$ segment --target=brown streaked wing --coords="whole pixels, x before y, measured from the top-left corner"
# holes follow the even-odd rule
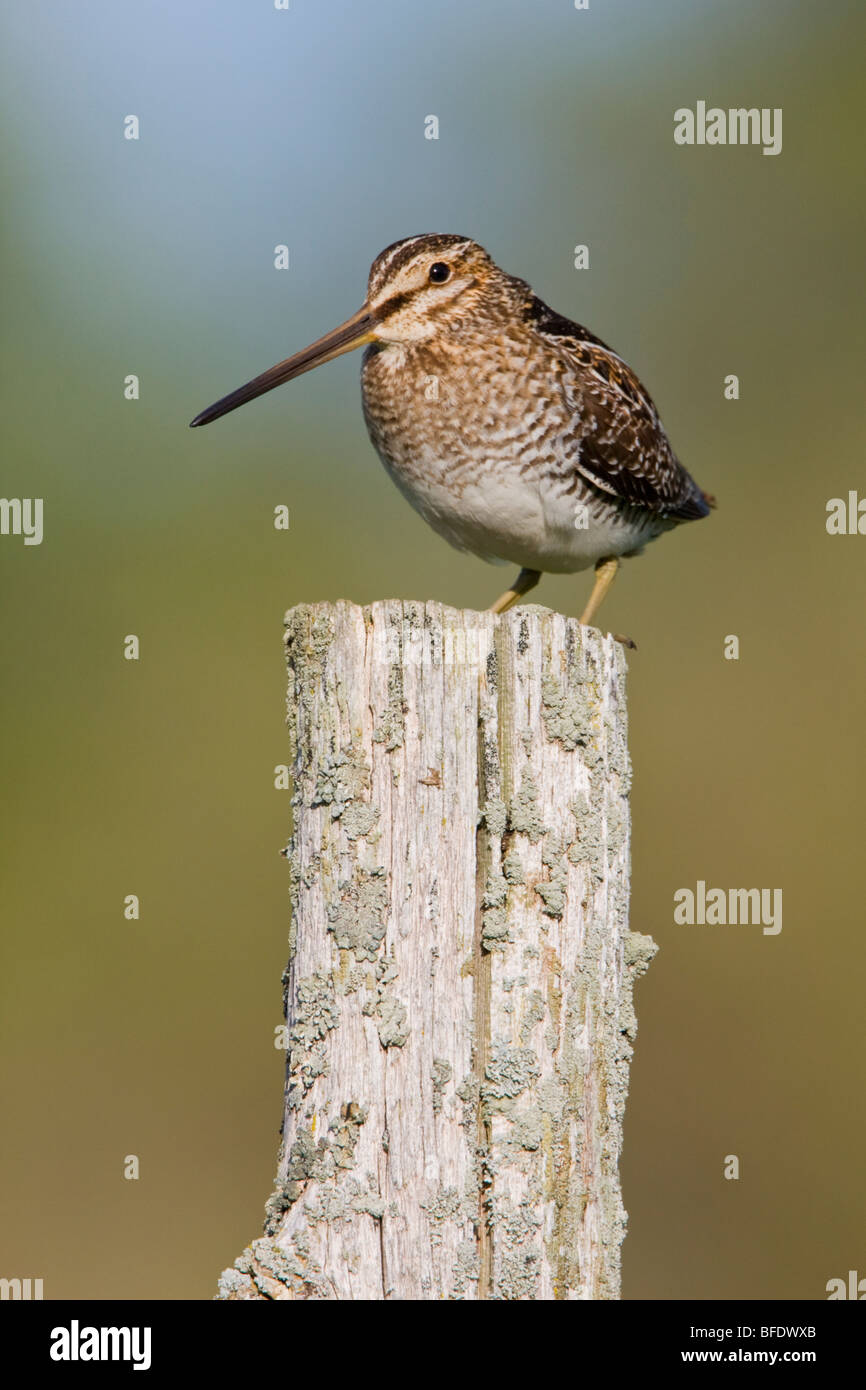
[[[701,490],[676,458],[653,403],[637,376],[609,347],[581,326],[559,315],[536,299],[529,310],[535,329],[545,337],[564,365],[563,390],[577,420],[573,437],[576,468],[593,485],[627,503],[676,520],[699,519],[710,512]]]

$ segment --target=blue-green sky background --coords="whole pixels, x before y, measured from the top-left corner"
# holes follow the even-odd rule
[[[864,537],[826,535],[826,501],[866,485],[863,457],[863,7],[754,0],[596,0],[582,13],[567,0],[296,1],[283,13],[264,0],[100,0],[74,7],[34,0],[4,8],[0,93],[6,287],[2,325],[2,496],[45,498],[44,544],[0,536],[3,833],[0,1043],[0,1277],[44,1277],[46,1296],[210,1298],[218,1274],[259,1231],[278,1146],[283,1058],[272,1047],[288,933],[288,795],[273,790],[272,767],[286,760],[281,615],[297,601],[411,597],[485,608],[510,575],[448,549],[403,502],[374,455],[360,417],[357,356],[345,358],[198,432],[186,424],[204,406],[358,309],[370,261],[386,243],[419,231],[461,231],[627,357],[651,390],[680,457],[720,508],[627,564],[601,616],[639,642],[629,672],[634,828],[633,924],[663,947],[636,998],[640,1025],[622,1171],[631,1229],[623,1253],[626,1298],[823,1298],[827,1279],[866,1269],[863,1093]],[[783,109],[783,150],[676,147],[672,112],[697,102]],[[673,893],[696,883],[784,889],[784,929],[674,927]],[[589,590],[588,576],[544,580],[536,599],[577,615]],[[140,635],[141,661],[122,660],[123,636]],[[142,920],[124,921],[123,897],[140,893]],[[141,1180],[123,1181],[123,1156],[140,1155]],[[288,534],[270,524],[278,502],[292,511]],[[740,661],[723,660],[725,635],[740,636]],[[140,376],[141,400],[123,400],[127,373]],[[739,374],[740,400],[723,399],[723,377]],[[290,246],[291,270],[273,269],[276,244]],[[590,269],[573,269],[575,244],[590,246]],[[738,1183],[721,1176],[728,1153],[742,1162]],[[122,138],[129,113],[140,117],[140,140]],[[423,139],[427,114],[440,118],[440,140]]]

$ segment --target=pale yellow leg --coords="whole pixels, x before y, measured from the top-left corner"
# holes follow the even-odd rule
[[[588,625],[591,621],[612,584],[618,570],[620,561],[616,556],[598,561],[595,570],[595,584],[588,603],[580,619],[581,624]],[[636,643],[628,637],[620,634],[613,634],[616,641],[629,648],[636,650]]]
[[[617,557],[609,557],[598,562],[595,567],[595,583],[589,600],[579,622],[584,625],[589,625],[598,610],[616,575],[620,562]]]
[[[520,572],[512,588],[501,595],[488,611],[494,613],[504,613],[520,598],[536,586],[541,576],[541,571],[523,568]]]

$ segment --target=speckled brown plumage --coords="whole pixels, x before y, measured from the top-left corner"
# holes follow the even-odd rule
[[[650,396],[627,364],[601,340],[544,304],[524,281],[502,271],[478,243],[457,235],[426,234],[398,241],[381,252],[371,267],[365,306],[346,324],[216,404],[192,423],[201,424],[355,346],[367,344],[361,373],[364,414],[371,439],[394,483],[432,527],[453,545],[490,560],[509,561],[522,567],[518,583],[493,606],[501,612],[536,583],[541,572],[574,572],[595,565],[599,578],[582,620],[589,621],[614,574],[620,556],[637,554],[648,541],[681,523],[708,515],[710,500],[676,458]]]

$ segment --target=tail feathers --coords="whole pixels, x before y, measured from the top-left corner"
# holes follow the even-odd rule
[[[711,508],[716,505],[715,498],[696,487],[694,491],[690,493],[673,508],[669,510],[667,514],[679,520],[694,520],[702,518],[708,515]]]

